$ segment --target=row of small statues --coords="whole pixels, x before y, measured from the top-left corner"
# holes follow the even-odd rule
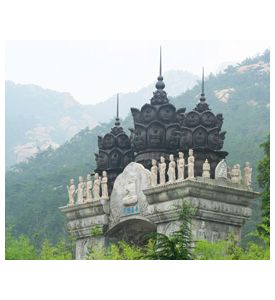
[[[194,174],[194,167],[195,159],[193,155],[193,151],[191,148],[189,151],[188,163],[185,165],[184,153],[179,151],[179,157],[176,162],[173,154],[170,154],[169,159],[170,160],[167,173],[168,177],[168,183],[172,183],[172,182],[184,180],[185,166],[189,167],[188,168],[188,179],[195,179]],[[151,186],[157,186],[158,182],[158,172],[159,174],[159,184],[163,186],[166,182],[166,166],[165,159],[162,155],[158,164],[156,160],[152,158],[151,177]],[[176,163],[177,165],[177,177],[176,174]],[[210,171],[210,164],[209,169]],[[210,178],[210,172],[209,175]]]
[[[251,190],[252,174],[252,167],[251,167],[249,162],[246,162],[243,171],[243,178],[242,175],[241,169],[239,164],[234,165],[231,169],[229,167],[228,173],[232,182],[238,184],[244,184],[242,185],[250,190]]]
[[[87,179],[85,183],[83,180],[83,176],[79,176],[79,182],[77,188],[77,190],[74,183],[74,179],[70,179],[70,185],[66,187],[68,191],[69,201],[68,205],[73,206],[75,202],[75,195],[77,195],[77,197],[76,204],[80,204],[95,201],[93,200],[98,200],[102,198],[108,199],[108,181],[107,172],[103,170],[102,175],[102,179],[97,172],[94,176],[94,180],[92,182],[90,173],[87,175]]]
[[[194,173],[195,159],[192,148],[189,151],[189,155],[187,160],[187,164],[185,163],[184,154],[183,152],[179,152],[177,161],[175,161],[173,153],[169,155],[169,161],[167,173],[168,177],[168,183],[172,183],[177,181],[181,181],[185,179],[185,167],[187,167],[187,179],[195,179]],[[227,166],[224,160],[222,161],[226,166],[226,173],[225,178],[229,178],[234,183],[240,184],[242,183],[246,188],[251,189],[251,183],[252,169],[249,163],[250,162],[246,162],[244,169],[244,175],[243,180],[241,175],[240,164],[234,165],[228,172]],[[165,159],[162,155],[158,164],[156,160],[152,158],[152,165],[150,174],[151,182],[151,186],[154,187],[158,185],[158,174],[159,176],[159,185],[163,185],[166,184],[166,166]],[[207,159],[206,159],[202,167],[202,178],[210,178],[210,165]],[[176,174],[176,168],[177,170],[177,177]]]

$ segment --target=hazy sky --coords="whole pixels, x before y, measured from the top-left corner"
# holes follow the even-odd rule
[[[6,79],[19,83],[36,84],[42,87],[71,93],[76,100],[84,104],[92,104],[103,101],[118,92],[129,92],[137,90],[156,80],[159,68],[159,45],[162,44],[163,72],[170,70],[187,70],[200,76],[202,66],[204,66],[206,74],[216,71],[221,63],[228,62],[240,61],[249,56],[253,56],[269,47],[269,43],[264,41],[7,41],[6,46]]]

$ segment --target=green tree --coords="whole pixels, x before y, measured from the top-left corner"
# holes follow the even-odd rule
[[[191,249],[192,238],[191,225],[192,218],[195,213],[195,209],[189,204],[185,202],[183,202],[180,208],[179,213],[179,221],[181,222],[180,229],[168,236],[168,235],[157,233],[152,236],[151,241],[148,246],[146,251],[145,258],[149,259],[168,260],[187,260],[192,258]]]
[[[268,135],[267,141],[262,144],[261,143],[261,147],[264,149],[264,155],[263,159],[259,162],[258,167],[258,175],[257,179],[260,186],[263,189],[262,194],[262,223],[268,226],[269,229],[270,225],[270,138]],[[265,230],[265,226],[261,226],[260,225],[259,230]]]
[[[33,260],[38,259],[35,247],[31,244],[29,238],[21,234],[18,238],[14,238],[12,234],[12,230],[13,229],[9,228],[6,232],[5,245],[5,256],[6,260]]]

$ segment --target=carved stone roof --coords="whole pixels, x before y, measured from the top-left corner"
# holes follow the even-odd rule
[[[110,132],[104,135],[104,137],[98,135],[98,146],[99,150],[98,154],[95,154],[96,158],[97,167],[96,171],[99,172],[106,170],[107,171],[116,171],[121,172],[128,163],[132,161],[132,152],[130,140],[128,135],[124,131],[122,127],[120,126],[120,122],[118,114],[118,104],[117,105],[117,115],[115,125]],[[116,102],[118,103],[118,98]]]
[[[142,157],[147,160],[151,158],[160,158],[154,157],[154,153],[158,156],[162,153],[176,153],[179,151],[186,151],[191,148],[203,150],[204,152],[222,150],[226,131],[221,132],[221,128],[223,123],[223,118],[222,114],[215,115],[211,110],[206,102],[204,91],[204,75],[203,73],[202,88],[201,98],[192,111],[186,112],[185,108],[176,109],[174,105],[170,103],[164,90],[165,85],[163,81],[163,77],[160,74],[156,86],[156,90],[150,104],[144,104],[140,110],[136,108],[131,108],[134,121],[134,129],[131,129],[132,135],[131,137],[132,147],[136,157],[139,157],[138,161],[142,161]]]

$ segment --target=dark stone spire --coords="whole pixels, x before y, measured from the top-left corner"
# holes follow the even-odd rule
[[[154,95],[153,98],[151,100],[151,104],[155,105],[159,105],[164,104],[169,102],[166,92],[164,91],[165,85],[163,81],[162,70],[162,49],[160,45],[160,70],[159,75],[157,79],[158,80],[155,86],[157,90],[152,94]]]
[[[206,99],[204,91],[205,80],[204,79],[204,68],[203,66],[202,73],[202,89],[201,93],[200,100],[197,104],[195,108],[196,111],[201,112],[208,110],[209,110],[209,106],[206,102]]]
[[[117,94],[117,110],[116,117],[115,126],[120,126],[119,111],[119,94]]]
[[[206,98],[205,99],[204,86],[204,68],[203,66],[202,73],[202,90],[200,100],[201,102],[205,102]]]

